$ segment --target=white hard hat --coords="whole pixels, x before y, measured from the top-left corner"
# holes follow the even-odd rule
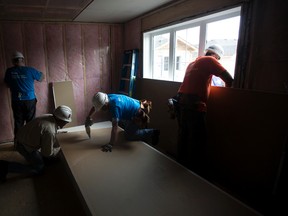
[[[12,56],[12,59],[23,58],[24,60],[24,57],[22,53],[18,51],[15,51]]]
[[[59,119],[69,123],[70,122],[72,121],[72,111],[70,107],[63,105],[59,106],[55,109],[55,110],[53,114],[53,115]]]
[[[105,104],[106,103],[108,102],[108,95],[105,93],[99,92],[95,94],[92,99],[93,106],[94,106],[96,111],[99,111]]]
[[[214,53],[218,55],[220,59],[221,58],[222,58],[224,54],[224,49],[222,48],[223,47],[217,44],[213,44],[215,45],[210,45],[206,50],[206,52],[209,51]]]

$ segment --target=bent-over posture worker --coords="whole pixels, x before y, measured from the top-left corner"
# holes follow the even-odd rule
[[[17,133],[19,128],[30,121],[35,117],[36,111],[36,105],[37,101],[34,88],[34,80],[41,82],[44,76],[42,72],[39,71],[34,68],[25,66],[23,53],[16,51],[12,56],[13,67],[8,68],[6,71],[4,81],[10,90],[11,94],[11,102],[14,120],[14,138]]]
[[[29,122],[21,128],[19,130],[16,136],[16,149],[29,163],[28,165],[16,162],[11,162],[0,160],[0,180],[5,182],[7,173],[19,173],[36,174],[40,174],[44,171],[45,161],[56,157],[60,149],[56,136],[57,130],[62,128],[68,123],[72,121],[72,110],[68,106],[62,105],[56,108],[52,114],[45,114],[41,116],[35,118]]]
[[[139,140],[150,143],[153,145],[157,144],[159,137],[160,131],[156,129],[149,129],[141,127],[141,125],[148,123],[149,119],[148,112],[149,114],[149,106],[147,107],[145,106],[145,102],[134,99],[125,95],[119,94],[108,94],[101,92],[99,92],[94,95],[92,100],[93,106],[90,110],[88,115],[86,119],[85,126],[91,126],[93,123],[92,117],[94,113],[101,110],[106,112],[108,109],[112,117],[112,128],[111,133],[110,142],[102,147],[102,151],[106,152],[110,151],[111,153],[113,145],[116,143],[118,136],[118,125],[120,121],[125,121],[125,126],[124,130],[125,136],[127,140]]]
[[[177,100],[178,100],[177,115],[179,129],[178,130],[178,161],[190,169],[201,169],[201,167],[205,162],[205,152],[207,136],[206,119],[205,119],[207,108],[206,104],[209,96],[212,76],[214,75],[221,78],[224,82],[226,87],[231,87],[232,85],[233,79],[224,67],[218,61],[223,56],[224,52],[223,48],[218,45],[211,45],[206,50],[205,56],[198,57],[195,61],[189,64],[186,70],[184,79],[178,91]]]

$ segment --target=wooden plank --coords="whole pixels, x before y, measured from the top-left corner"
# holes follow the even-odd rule
[[[75,128],[67,128],[68,133],[62,133],[58,134],[58,139],[65,159],[84,199],[92,215],[103,216],[131,215],[144,216],[157,216],[161,215],[170,216],[178,215],[185,216],[197,215],[214,216],[254,216],[261,215],[242,203],[177,163],[143,142],[137,141],[133,142],[124,140],[123,131],[120,131],[120,140],[114,147],[112,152],[107,153],[101,152],[101,146],[109,142],[111,127],[106,125],[102,128],[94,124],[96,128],[92,128],[91,133],[92,137],[90,140],[85,131],[84,126],[79,126]]]

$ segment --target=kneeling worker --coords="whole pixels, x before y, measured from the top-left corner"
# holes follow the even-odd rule
[[[112,129],[111,133],[110,142],[102,147],[102,151],[106,152],[111,151],[114,144],[116,143],[118,135],[118,126],[119,122],[125,121],[125,125],[124,129],[126,140],[139,140],[156,145],[158,141],[159,137],[160,131],[155,129],[149,129],[142,127],[144,125],[149,122],[149,114],[151,106],[151,102],[147,104],[147,100],[140,101],[132,98],[125,95],[119,94],[108,94],[99,92],[94,95],[92,100],[93,106],[90,111],[86,119],[85,126],[90,126],[93,124],[92,117],[94,113],[101,110],[106,112],[108,109],[112,116]]]
[[[16,135],[16,149],[30,164],[27,165],[22,163],[0,160],[0,181],[5,181],[7,173],[17,173],[36,174],[40,174],[44,171],[45,160],[48,159],[55,158],[58,153],[60,149],[56,136],[57,130],[62,128],[68,123],[72,121],[72,110],[67,106],[61,105],[56,108],[52,114],[45,114],[34,119],[19,129]]]

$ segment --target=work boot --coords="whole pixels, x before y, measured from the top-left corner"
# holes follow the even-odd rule
[[[155,146],[157,145],[159,141],[160,132],[161,131],[156,129],[153,131],[152,138],[152,145]]]
[[[6,181],[6,177],[8,173],[8,161],[0,160],[0,180],[1,182],[5,182]]]

